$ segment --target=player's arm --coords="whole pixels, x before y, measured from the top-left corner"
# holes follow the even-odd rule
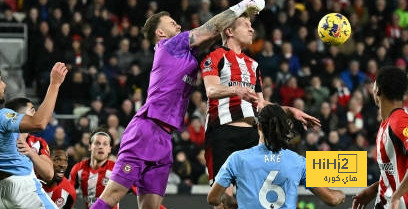
[[[221,203],[221,199],[223,194],[225,193],[226,187],[221,186],[221,185],[216,182],[215,182],[213,186],[211,188],[207,197],[207,201],[210,205],[217,206]]]
[[[258,12],[264,8],[265,4],[265,0],[244,0],[239,3],[231,7],[225,11],[215,16],[209,20],[201,26],[190,31],[189,36],[190,47],[200,47],[208,41],[213,39],[219,36],[222,31],[233,23],[233,21],[241,15],[248,10],[248,12]]]
[[[401,182],[401,183],[396,189],[396,190],[393,194],[391,200],[391,204],[390,209],[398,209],[399,203],[400,198],[405,194],[408,193],[408,176],[407,178],[408,173],[406,173],[406,174]]]
[[[251,89],[246,87],[236,86],[225,86],[220,84],[220,78],[217,76],[206,76],[203,78],[207,96],[210,99],[219,99],[234,96],[239,96],[240,98],[249,102],[255,102],[258,98],[254,90]]]
[[[51,181],[54,175],[53,163],[52,162],[50,158],[46,155],[39,155],[26,143],[27,134],[20,134],[19,138],[17,141],[17,146],[18,150],[20,153],[25,155],[30,158],[33,163],[35,171],[41,178],[43,180],[47,182]]]
[[[316,187],[310,189],[314,195],[320,199],[328,205],[333,206],[340,205],[338,204],[344,203],[345,199],[345,193],[340,190],[333,190],[326,187]]]
[[[361,191],[355,196],[353,196],[353,198],[352,209],[356,209],[363,208],[373,199],[376,197],[378,191],[378,187],[379,183],[378,181]]]
[[[263,108],[264,107],[269,104],[273,104],[270,102],[265,100],[263,96],[263,91],[262,78],[261,73],[259,67],[258,67],[256,71],[256,79],[255,90],[258,98],[257,99],[258,103],[257,108],[259,113]]]
[[[50,82],[48,90],[42,103],[34,115],[32,116],[25,115],[22,119],[19,125],[20,131],[21,133],[25,133],[34,131],[43,130],[45,129],[47,124],[53,113],[57,97],[60,85],[63,83],[65,76],[68,71],[64,63],[58,62],[52,67],[50,78]]]

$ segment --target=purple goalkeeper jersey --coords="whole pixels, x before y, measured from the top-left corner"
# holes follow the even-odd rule
[[[196,51],[190,47],[189,40],[189,31],[185,31],[171,38],[159,41],[156,46],[152,70],[150,74],[150,81],[147,100],[145,104],[138,112],[135,116],[141,116],[145,114],[150,118],[156,119],[180,130],[182,127],[183,121],[187,108],[190,94],[197,77],[198,67],[198,63],[195,57]]]

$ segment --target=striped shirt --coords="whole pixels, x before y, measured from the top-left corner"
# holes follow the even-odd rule
[[[86,203],[87,208],[90,208],[91,206],[102,193],[104,189],[108,182],[109,178],[112,173],[114,166],[114,162],[109,160],[101,167],[97,169],[90,168],[90,160],[88,159],[75,164],[71,171],[70,176],[70,180],[71,184],[75,186],[75,189],[79,187],[82,192],[83,197]],[[114,209],[118,209],[117,205]]]
[[[241,86],[250,88],[255,90],[255,92],[262,92],[260,71],[259,71],[257,62],[243,53],[237,54],[234,51],[224,47],[222,47],[213,51],[205,57],[200,66],[203,78],[207,76],[218,76],[220,79],[220,84],[224,86]],[[257,104],[248,102],[243,100],[237,96],[233,96],[220,99],[208,99],[208,110],[206,127],[212,126],[213,127],[229,123],[240,119],[257,116]]]
[[[63,209],[72,209],[74,204],[76,200],[76,192],[74,186],[64,177],[61,182],[59,182],[56,186],[52,187],[48,187],[46,184],[42,184],[44,189],[47,194],[58,207],[58,208]]]
[[[386,120],[381,123],[376,139],[377,149],[377,159],[380,169],[379,191],[375,202],[376,208],[388,208],[393,194],[400,185],[405,175],[408,168],[408,113],[402,109],[395,109]],[[403,195],[400,199],[399,209],[404,209],[408,208],[408,193]]]

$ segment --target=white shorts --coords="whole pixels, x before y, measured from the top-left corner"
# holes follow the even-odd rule
[[[34,174],[27,176],[11,176],[0,181],[0,209],[58,209],[58,208],[49,197],[42,188],[41,184]]]

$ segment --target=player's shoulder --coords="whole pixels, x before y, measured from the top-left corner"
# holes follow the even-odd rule
[[[393,110],[390,115],[391,119],[394,121],[399,121],[408,120],[408,111],[407,109],[399,108],[394,110]]]
[[[7,108],[4,108],[0,109],[0,121],[2,121],[12,119],[17,117],[18,113],[17,113],[13,110]]]
[[[245,59],[249,60],[251,62],[257,63],[257,61],[256,61],[245,53],[242,53]]]
[[[288,149],[286,149],[282,151],[283,155],[287,156],[288,157],[292,160],[299,162],[305,161],[305,157],[302,156],[298,154],[298,153]]]
[[[210,66],[214,64],[217,65],[224,56],[226,54],[226,50],[224,47],[221,47],[217,48],[208,53],[201,62],[201,67],[205,69],[210,67]]]
[[[69,192],[71,191],[69,190],[75,191],[75,188],[74,187],[66,177],[63,177],[62,181],[61,182],[61,186],[62,184],[63,188]]]
[[[219,59],[223,57],[223,56],[230,50],[224,47],[218,47],[214,49],[208,53],[206,57],[208,58],[209,57],[213,59]]]
[[[89,159],[84,159],[86,160],[83,160],[79,162],[74,165],[73,169],[81,170],[82,169],[90,168],[89,163]]]
[[[108,167],[112,167],[112,169],[115,164],[115,161],[109,160],[108,160],[106,164]]]
[[[27,138],[27,141],[35,142],[39,141],[38,142],[45,144],[43,143],[47,144],[46,140],[41,137],[29,134]]]
[[[393,111],[390,115],[389,123],[390,123],[391,128],[395,127],[408,126],[408,110],[403,109],[401,108],[402,109],[397,109]]]
[[[170,38],[164,39],[159,41],[157,45],[159,47],[166,46],[166,48],[171,49],[176,49],[178,45],[179,46],[184,44],[189,46],[189,31],[184,31]]]
[[[235,158],[242,158],[246,159],[250,156],[256,156],[265,152],[266,150],[265,146],[262,144],[258,144],[258,145],[245,149],[237,151],[236,151],[230,155],[232,156],[233,154]]]

